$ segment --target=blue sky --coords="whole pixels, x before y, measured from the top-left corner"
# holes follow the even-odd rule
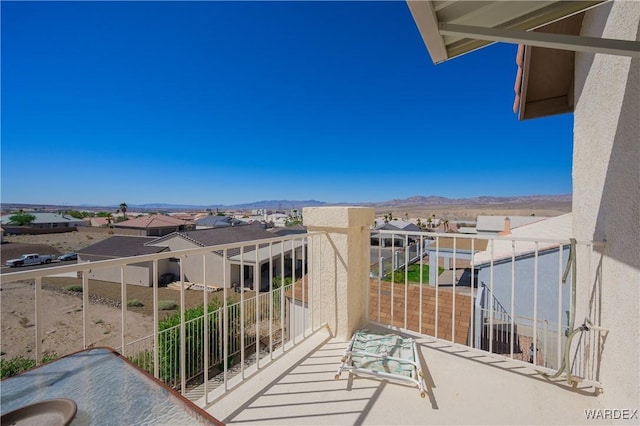
[[[380,201],[417,195],[440,195],[453,198],[486,195],[569,194],[571,190],[572,115],[519,122],[512,111],[516,45],[498,44],[437,66],[433,65],[405,2],[2,2],[2,81],[1,202],[6,203],[66,204],[137,204],[159,202],[195,204],[231,204],[273,199],[314,199],[330,202]]]

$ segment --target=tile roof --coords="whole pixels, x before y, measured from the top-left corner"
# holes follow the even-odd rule
[[[389,230],[393,231],[396,230],[400,230],[400,228],[389,223],[383,223],[378,225],[374,228],[377,230]]]
[[[156,239],[151,237],[127,236],[114,236],[82,249],[78,250],[78,255],[91,255],[117,258],[118,257],[128,257],[132,256],[157,253],[165,250],[165,247],[151,246],[144,245]]]
[[[114,227],[139,228],[140,229],[157,228],[176,227],[188,224],[189,222],[185,220],[165,215],[150,215],[136,218],[114,224]]]
[[[271,233],[277,236],[283,236],[295,234],[302,234],[307,233],[307,228],[302,225],[297,224],[291,226],[280,228],[272,228]]]
[[[415,231],[419,232],[420,228],[414,223],[407,221],[399,220],[395,219],[391,221],[390,220],[389,224],[398,228],[399,229],[406,231]]]
[[[229,227],[205,229],[188,231],[178,231],[163,237],[155,239],[152,244],[157,244],[164,240],[171,238],[177,235],[182,237],[204,247],[209,246],[234,243],[269,238],[273,238],[274,234],[252,225],[247,224],[245,225],[238,225]]]
[[[199,226],[224,227],[226,227],[243,223],[243,222],[237,219],[227,216],[223,216],[211,215],[198,220],[195,223]]]

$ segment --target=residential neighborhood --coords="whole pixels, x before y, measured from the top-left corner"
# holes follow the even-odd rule
[[[640,410],[640,103],[640,1],[438,1],[391,2],[2,2],[3,114],[0,299],[0,408],[3,424],[62,419],[60,424],[363,425],[639,424]]]

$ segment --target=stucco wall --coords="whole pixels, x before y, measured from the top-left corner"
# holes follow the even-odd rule
[[[576,321],[580,323],[586,315],[610,331],[603,346],[600,374],[600,380],[604,387],[603,399],[610,408],[637,408],[640,400],[640,107],[640,58],[596,54],[576,53],[573,176],[573,195],[574,235],[580,240],[606,241],[601,267],[602,282],[594,278],[599,262],[592,262],[591,272],[585,250],[578,253],[578,271],[579,289]],[[640,3],[617,1],[586,12],[581,35],[596,37],[614,38],[640,41]]]
[[[562,249],[562,266],[560,266],[558,249],[544,252],[538,254],[537,315],[537,345],[544,357],[546,368],[559,368],[560,360],[558,356],[558,321],[560,321],[560,348],[564,347],[564,335],[568,321],[567,313],[570,305],[571,274],[568,275],[566,284],[562,284],[561,275],[569,258],[569,247]],[[495,263],[493,275],[493,295],[507,312],[512,315],[518,335],[533,337],[534,311],[534,296],[535,258],[532,254],[517,258],[515,264],[515,281],[513,295],[514,302],[513,313],[511,308],[512,288],[512,265],[511,261]],[[483,283],[489,288],[491,287],[490,268],[488,264],[478,269],[478,287]],[[480,312],[478,312],[475,335],[477,340],[476,345],[479,348],[481,328]],[[558,293],[562,293],[560,319],[558,311],[559,303]]]
[[[191,254],[185,256],[183,261],[184,275],[185,281],[196,283],[204,284],[203,258],[203,254]],[[208,253],[205,255],[206,263],[207,285],[223,286],[223,261],[222,257],[214,253]],[[171,252],[200,247],[199,245],[190,242],[178,236],[162,241],[159,245],[168,247]],[[174,268],[171,272],[175,274],[177,279],[179,279],[179,263],[174,261]],[[229,262],[227,262],[227,277],[226,281],[227,287],[230,287],[229,270]],[[179,257],[176,253],[175,257]]]
[[[517,258],[515,263],[514,312],[511,312],[512,282],[512,265],[511,261],[494,264],[493,289],[493,295],[509,313],[532,320],[534,316],[534,290],[535,258],[531,256]],[[561,325],[566,326],[567,317],[564,313],[569,309],[571,276],[568,277],[567,284],[562,285],[559,277],[569,257],[569,248],[564,248],[562,254],[563,268],[559,267],[558,251],[556,250],[540,253],[538,257],[537,314],[537,319],[541,321],[546,319],[555,327],[558,322],[558,298],[559,286],[562,294],[562,310]],[[478,269],[478,287],[483,283],[490,289],[490,268],[488,264]]]
[[[128,265],[125,268],[125,280],[127,285],[136,285],[146,287],[150,287],[152,284],[152,269],[153,267],[152,262],[145,262],[141,263]],[[122,279],[120,267],[109,267],[105,268],[92,268],[88,274],[88,278],[96,280],[120,283]],[[159,262],[159,276],[162,272],[162,262]]]

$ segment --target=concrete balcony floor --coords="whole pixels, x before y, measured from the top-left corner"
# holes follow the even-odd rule
[[[418,338],[426,372],[425,378],[429,395],[422,400],[417,389],[404,384],[358,377],[344,372],[338,381],[334,377],[347,344],[344,340],[331,337],[326,329],[322,329],[218,399],[212,393],[210,399],[216,401],[206,409],[212,415],[227,424],[322,425],[390,425],[459,424],[596,424],[600,422],[586,419],[585,410],[603,408],[592,387],[572,389],[562,381],[550,382],[527,365],[497,358],[423,336]]]

